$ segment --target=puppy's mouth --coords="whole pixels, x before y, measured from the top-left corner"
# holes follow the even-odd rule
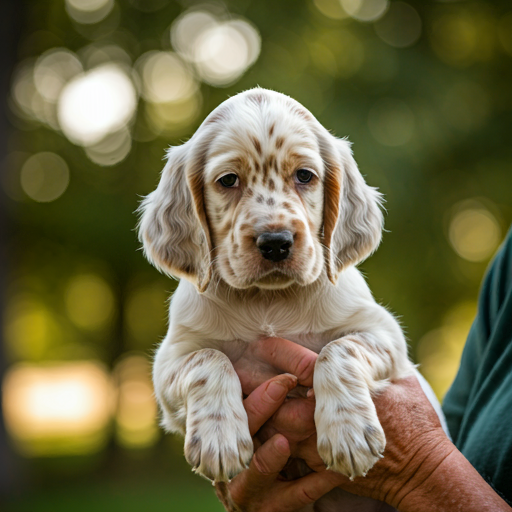
[[[289,286],[295,281],[293,277],[279,270],[274,270],[257,279],[254,283],[254,285],[260,288],[269,289],[278,289],[285,288]]]

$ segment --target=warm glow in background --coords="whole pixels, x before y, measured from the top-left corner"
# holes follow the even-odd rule
[[[10,130],[0,176],[0,190],[8,222],[7,246],[9,258],[2,316],[2,341],[7,364],[1,385],[3,422],[15,462],[14,484],[6,510],[189,511],[221,510],[208,484],[189,474],[179,439],[161,433],[151,380],[151,353],[166,331],[167,300],[177,285],[144,262],[134,231],[138,201],[156,186],[166,147],[187,141],[207,114],[230,95],[257,85],[279,90],[300,100],[328,129],[353,141],[355,157],[365,178],[387,196],[386,234],[378,253],[361,266],[376,297],[399,316],[409,339],[412,356],[441,399],[454,377],[474,314],[480,282],[512,219],[512,123],[512,7],[505,1],[430,2],[391,0],[228,0],[36,0],[26,3],[7,104]]]

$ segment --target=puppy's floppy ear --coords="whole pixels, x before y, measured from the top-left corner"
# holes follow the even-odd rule
[[[382,233],[383,217],[381,209],[382,195],[375,188],[368,186],[359,171],[348,142],[343,139],[337,139],[328,133],[319,139],[321,149],[326,169],[324,188],[324,245],[326,249],[326,262],[327,274],[331,282],[335,283],[338,275],[344,268],[358,263],[370,255],[379,245]]]
[[[154,266],[166,274],[185,278],[195,284],[199,292],[205,291],[211,279],[211,241],[204,204],[203,185],[203,172],[207,149],[207,144],[203,141],[193,138],[182,146],[169,149],[167,165],[164,167],[158,187],[143,200],[139,209],[141,216],[139,224],[139,239],[143,244],[145,255]]]

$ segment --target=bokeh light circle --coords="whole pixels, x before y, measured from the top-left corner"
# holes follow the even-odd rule
[[[69,183],[69,170],[67,165],[63,158],[56,154],[51,152],[41,152],[32,156],[26,161],[21,170],[20,177],[21,186],[24,192],[32,199],[38,202],[50,202],[55,200],[64,193]]]
[[[102,21],[112,10],[114,6],[114,0],[66,0],[65,2],[67,14],[75,21],[82,24],[93,24]]]
[[[452,216],[449,227],[449,240],[452,247],[459,256],[471,262],[478,262],[487,260],[493,254],[501,240],[501,229],[497,220],[491,212],[481,204],[475,201],[469,201],[455,207],[455,212]]]
[[[385,42],[391,46],[399,48],[403,48],[411,46],[419,39],[422,29],[422,24],[421,19],[417,11],[411,6],[404,2],[399,1],[391,3],[387,14],[375,23],[375,30],[378,36]]]
[[[174,22],[171,28],[171,39],[173,46],[182,58],[194,64],[197,72],[202,80],[212,85],[220,87],[229,85],[238,79],[245,71],[251,65],[255,62],[259,55],[261,46],[261,40],[258,30],[246,20],[240,18],[223,21],[209,12],[194,10],[183,15]]]
[[[349,16],[360,21],[368,22],[377,20],[385,14],[389,6],[389,0],[341,0],[341,4],[342,6]]]
[[[132,141],[130,133],[128,129],[124,128],[116,132],[108,135],[97,144],[85,148],[85,152],[88,158],[93,162],[102,166],[110,166],[115,165],[124,160],[131,150],[132,145]]]
[[[82,274],[74,277],[68,284],[65,295],[65,301],[68,314],[72,321],[78,326],[84,329],[93,330],[105,327],[112,318],[115,304],[114,297],[110,287],[106,281],[101,277],[95,274]]]
[[[176,54],[169,52],[152,51],[143,55],[137,62],[136,67],[140,70],[140,74],[142,79],[142,96],[148,101],[155,103],[180,102],[194,94],[198,89],[197,83],[185,64]]]
[[[136,93],[133,83],[126,73],[118,66],[108,64],[96,68],[86,73],[79,75],[66,85],[59,99],[58,108],[58,119],[62,130],[68,139],[76,144],[86,146],[94,145],[110,133],[117,131],[130,121],[135,112],[137,104]]]
[[[47,100],[54,103],[57,101],[62,89],[67,82],[76,75],[83,71],[82,64],[74,53],[64,48],[55,48],[42,54],[38,59],[34,67],[34,83],[39,93]]]

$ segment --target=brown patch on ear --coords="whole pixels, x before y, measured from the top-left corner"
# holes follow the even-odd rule
[[[188,177],[188,183],[192,196],[195,210],[204,232],[207,244],[207,251],[208,255],[211,255],[213,247],[212,248],[211,234],[206,209],[204,197],[204,186],[203,171],[204,165],[201,165],[196,168],[195,172],[191,172]],[[211,260],[209,256],[205,262],[206,268],[199,268],[197,274],[197,286],[200,293],[204,292],[209,284],[211,277]]]
[[[331,246],[332,239],[339,215],[339,208],[341,192],[341,170],[337,167],[330,165],[326,165],[326,172],[324,180],[324,207],[323,238],[323,244],[326,249],[326,256],[325,254],[327,274],[330,281],[334,284],[336,283],[336,273],[333,267],[334,263],[331,256],[332,251]]]

